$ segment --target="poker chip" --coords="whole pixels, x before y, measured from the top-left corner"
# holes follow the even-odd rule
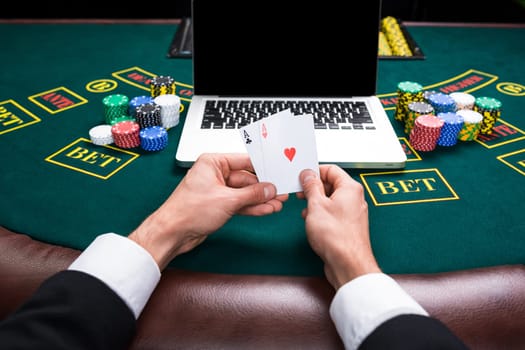
[[[461,109],[456,112],[456,114],[461,116],[464,120],[464,124],[462,128],[458,134],[458,140],[463,141],[471,141],[476,139],[479,133],[483,117],[480,113],[473,110]]]
[[[114,142],[111,130],[112,126],[107,124],[102,124],[104,125],[99,125],[94,127],[89,130],[89,135],[91,140],[93,144],[98,145],[106,145],[111,144]]]
[[[383,56],[392,56],[393,54],[389,43],[384,31],[379,31],[379,40],[378,51],[378,55]]]
[[[399,56],[411,56],[413,55],[409,45],[404,35],[398,22],[393,16],[387,16],[382,18],[380,31],[384,33],[391,51],[392,55]]]
[[[166,76],[160,75],[162,76],[157,76],[151,79],[150,86],[150,95],[154,98],[160,95],[165,94],[175,94],[176,90],[175,81],[171,76]]]
[[[414,125],[415,120],[418,116],[428,114],[433,114],[434,111],[432,106],[426,102],[419,101],[415,102],[411,102],[408,106],[408,110],[404,121],[405,123],[404,128],[405,134],[410,134],[411,131]]]
[[[450,93],[449,96],[454,100],[456,107],[457,110],[464,109],[473,109],[475,101],[475,97],[472,95],[468,93],[462,92],[453,92],[455,93]]]
[[[444,113],[440,113],[436,116],[444,122],[442,127],[440,133],[439,137],[437,141],[437,145],[442,146],[452,146],[457,145],[458,135],[464,124],[464,120],[462,116],[454,112],[448,112]]]
[[[141,95],[140,96],[136,96],[130,100],[128,110],[128,114],[133,117],[135,117],[136,113],[136,108],[141,105],[144,104],[153,102],[153,98],[151,96]]]
[[[410,133],[409,141],[413,148],[419,151],[423,151],[427,152],[435,149],[437,145],[437,141],[440,135],[441,131],[444,121],[438,118],[437,116],[428,114],[429,115],[422,115],[416,118],[414,125]]]
[[[140,145],[144,150],[149,151],[159,151],[163,149],[167,146],[168,142],[168,134],[165,128],[160,126],[151,126],[153,127],[148,127],[140,130],[139,137],[140,135]]]
[[[440,113],[454,112],[456,111],[456,107],[454,99],[447,94],[442,93],[438,92],[428,96],[428,101],[434,109],[436,116]]]
[[[129,100],[128,96],[121,94],[111,94],[113,95],[108,95],[104,97],[102,101],[104,109],[104,114],[105,120],[107,124],[112,124],[113,119],[119,118],[123,116],[128,114],[128,110]]]
[[[492,134],[492,130],[497,120],[501,116],[501,111],[502,103],[498,100],[496,98],[483,96],[475,99],[474,108],[473,108],[476,112],[480,113],[483,117],[480,128],[480,133],[489,135]]]
[[[495,98],[486,96],[476,97],[466,92],[456,92],[448,94],[433,90],[422,91],[422,86],[416,82],[408,81],[403,81],[397,84],[397,92],[398,98],[394,115],[395,120],[404,121],[404,132],[409,135],[409,143],[418,151],[432,151],[438,146],[450,147],[457,144],[457,141],[469,141],[477,139],[479,134],[491,134],[494,125],[500,116],[502,103]]]
[[[113,125],[120,122],[125,121],[134,121],[135,119],[130,116],[126,115],[122,115],[122,116],[114,118],[111,121],[111,125]]]
[[[122,148],[132,148],[140,146],[140,128],[139,124],[133,121],[125,121],[114,124],[111,128],[112,135],[115,145]]]
[[[403,81],[397,84],[397,97],[396,108],[394,112],[394,119],[399,121],[404,122],[408,111],[408,105],[413,102],[423,101],[423,89],[422,85],[416,82],[408,81]]]
[[[117,147],[126,148],[133,148],[141,146],[146,151],[158,151],[163,149],[167,146],[168,138],[167,130],[179,124],[179,117],[184,107],[179,96],[175,95],[175,82],[172,77],[160,75],[151,79],[151,96],[143,95],[136,96],[131,99],[126,95],[118,93],[105,96],[102,100],[105,124],[94,127],[89,130],[89,137],[94,145],[106,145],[114,143]]]
[[[430,96],[437,93],[437,91],[433,90],[427,90],[423,92],[423,101],[429,103],[430,103],[428,99],[429,99]]]
[[[158,96],[154,98],[154,103],[160,106],[161,123],[164,128],[168,129],[175,126],[179,123],[179,117],[181,105],[180,97],[174,94],[163,94]]]
[[[145,128],[153,126],[162,126],[161,115],[161,106],[153,102],[143,104],[137,107],[135,113],[135,121],[139,124],[140,128]]]

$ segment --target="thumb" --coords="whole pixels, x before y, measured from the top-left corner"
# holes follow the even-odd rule
[[[308,200],[318,196],[325,196],[324,186],[322,182],[318,176],[316,172],[310,169],[306,169],[300,172],[300,180],[303,190],[305,198]]]
[[[276,197],[276,187],[271,183],[265,182],[267,183],[257,183],[240,188],[234,189],[237,194],[237,208],[234,209],[238,210],[246,206],[260,204],[264,203]]]

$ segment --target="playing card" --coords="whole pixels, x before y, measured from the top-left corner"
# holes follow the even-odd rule
[[[240,128],[241,136],[249,155],[256,174],[260,182],[262,177],[264,177],[264,168],[262,150],[260,136],[260,127],[258,123],[253,123]]]
[[[292,115],[289,109],[288,110],[282,111],[252,123],[240,128],[241,137],[250,156],[251,161],[259,181],[264,181],[260,179],[265,178],[265,172],[263,158],[264,160],[264,155],[262,152],[262,148],[261,141],[267,137],[266,123],[271,120],[286,116],[287,117],[291,117]]]
[[[289,118],[293,117],[293,113],[292,115],[290,108],[285,110],[281,111],[271,115],[256,122],[255,124],[258,124],[260,129],[259,132],[263,142],[266,141],[267,138],[269,134],[268,131],[267,124],[271,124],[276,120],[280,120],[285,118]]]
[[[264,167],[264,176],[259,178],[259,181],[265,181],[272,182],[277,188],[278,194],[291,193],[303,191],[299,179],[299,175],[301,171],[307,168],[312,169],[319,174],[319,169],[313,119],[313,115],[309,114],[294,116],[289,112],[271,116],[260,121],[261,123],[261,136],[262,155]]]

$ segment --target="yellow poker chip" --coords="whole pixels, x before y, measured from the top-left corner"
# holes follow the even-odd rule
[[[391,16],[388,16],[383,18],[381,23],[382,27],[382,31],[384,32],[392,51],[392,54],[398,56],[411,56],[413,55],[406,39],[403,33],[399,24],[395,18]]]

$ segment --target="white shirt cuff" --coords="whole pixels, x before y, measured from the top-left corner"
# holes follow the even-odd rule
[[[85,272],[99,279],[105,283],[122,298],[132,311],[137,320],[160,279],[161,274],[158,266],[150,254],[138,244],[126,237],[113,233],[107,233],[97,237],[78,257],[67,269]]]
[[[358,348],[366,337],[370,334],[380,325],[389,319],[402,314],[416,314],[428,316],[428,313],[389,276],[382,273],[373,273],[358,277],[339,288],[330,306],[330,315],[347,350]]]

